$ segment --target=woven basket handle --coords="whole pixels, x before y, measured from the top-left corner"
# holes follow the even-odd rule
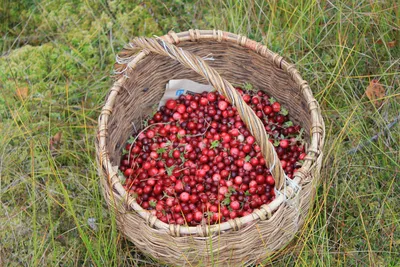
[[[261,149],[261,152],[266,161],[266,166],[269,168],[272,175],[275,180],[275,185],[278,190],[281,189],[284,182],[284,172],[274,148],[269,139],[262,122],[256,115],[252,108],[248,106],[234,87],[227,81],[220,76],[215,69],[210,67],[203,59],[170,43],[159,38],[158,39],[141,37],[137,37],[132,40],[131,44],[142,50],[146,53],[151,52],[170,57],[185,66],[193,70],[202,76],[227,99],[232,105],[236,107],[239,114],[243,121],[246,125],[250,132],[255,138]]]

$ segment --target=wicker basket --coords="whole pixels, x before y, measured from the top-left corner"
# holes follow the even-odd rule
[[[136,38],[118,55],[116,67],[117,80],[111,88],[99,118],[98,136],[96,142],[98,164],[104,195],[110,207],[116,210],[117,223],[121,232],[141,250],[159,260],[173,265],[202,266],[241,266],[258,262],[278,251],[290,241],[302,225],[313,201],[322,161],[322,148],[324,140],[324,124],[319,107],[306,81],[302,79],[295,67],[262,45],[243,36],[216,30],[190,30],[185,32],[177,33],[171,32],[159,38]],[[141,208],[139,204],[124,191],[117,172],[122,148],[133,131],[132,124],[140,125],[145,116],[150,114],[153,106],[159,102],[170,79],[182,79],[184,78],[203,83],[208,82],[236,106],[241,117],[260,146],[268,167],[275,179],[277,196],[274,201],[263,206],[249,215],[220,224],[192,227],[166,224]],[[269,141],[262,123],[233,87],[230,83],[239,84],[248,82],[271,95],[288,108],[292,120],[306,129],[307,153],[303,166],[297,171],[293,180],[286,177],[272,145]],[[202,59],[211,55],[214,60]]]

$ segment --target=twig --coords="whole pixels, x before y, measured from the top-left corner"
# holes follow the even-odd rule
[[[353,154],[364,148],[364,147],[368,145],[372,142],[374,142],[382,135],[387,131],[391,129],[394,125],[398,123],[400,119],[400,114],[390,123],[381,131],[373,136],[368,140],[360,144],[354,148],[353,148],[348,151],[348,154]]]
[[[202,133],[197,134],[193,135],[186,135],[189,137],[194,137],[203,136],[208,130],[211,125],[212,124],[208,124],[208,126],[204,132]]]

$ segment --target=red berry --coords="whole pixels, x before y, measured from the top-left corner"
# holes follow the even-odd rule
[[[150,194],[152,191],[152,187],[150,186],[145,186],[143,189],[143,193],[148,194]]]
[[[194,110],[195,110],[199,107],[198,106],[197,102],[193,101],[190,102],[190,107]]]
[[[221,110],[226,110],[228,106],[228,103],[225,101],[219,101],[218,104],[218,108]]]
[[[250,180],[249,186],[250,188],[254,188],[257,187],[257,182],[253,180],[251,182]]]
[[[281,105],[279,104],[281,103],[275,102],[272,104],[272,108],[275,113],[279,112],[281,109]]]
[[[231,136],[228,134],[224,135],[222,138],[222,142],[225,143],[229,143],[231,140]]]
[[[217,222],[219,222],[221,220],[222,216],[223,215],[217,212],[213,214],[212,217],[212,221]]]
[[[233,184],[232,180],[229,180],[225,182],[226,186],[229,187],[233,185]]]
[[[259,165],[259,160],[257,158],[253,158],[250,160],[250,164],[254,167],[257,167],[255,166]]]
[[[174,150],[172,154],[175,159],[176,159],[180,158],[180,154],[181,155],[179,151],[180,150]]]
[[[243,167],[246,171],[250,171],[254,168],[253,167],[249,162],[245,162],[247,163],[244,163]]]
[[[233,148],[230,150],[230,154],[235,157],[236,156],[239,154],[239,150],[237,148]]]
[[[286,119],[285,117],[281,115],[277,115],[275,118],[276,122],[280,125],[284,123]],[[285,135],[288,134],[288,129],[285,129],[284,132]]]
[[[181,113],[179,114],[184,114],[186,111],[186,106],[182,104],[178,104],[180,105],[177,105],[177,112]]]
[[[281,140],[280,143],[279,143],[282,148],[287,148],[289,145],[289,141],[285,139],[283,140]]]
[[[239,167],[243,167],[243,166],[245,162],[243,159],[239,159],[236,161],[236,165]]]
[[[239,210],[240,208],[240,203],[237,201],[233,201],[230,203],[230,207],[234,210]]]
[[[245,94],[242,96],[244,101],[247,103],[249,103],[251,99],[251,96],[247,94]]]
[[[173,115],[173,119],[178,121],[181,120],[182,116],[179,112],[175,112]]]
[[[207,106],[209,100],[207,99],[209,98],[201,97],[199,102],[201,106]]]
[[[255,105],[259,104],[259,98],[256,96],[252,98],[252,103]]]
[[[197,222],[201,222],[201,221],[203,218],[203,213],[199,211],[196,211],[193,216],[194,220]]]
[[[224,196],[228,193],[228,188],[226,186],[221,186],[223,187],[220,187],[218,192],[220,192],[218,193]]]
[[[262,175],[257,175],[256,178],[256,183],[259,185],[261,185],[265,183],[265,177]]]
[[[176,183],[174,188],[177,193],[178,191],[178,193],[183,191],[184,189],[183,183],[182,183],[179,179]]]
[[[215,174],[212,176],[212,180],[215,182],[219,182],[221,178],[221,175],[219,174]]]
[[[151,168],[148,172],[149,176],[154,176],[158,173],[158,169],[156,168]]]
[[[190,197],[189,193],[185,192],[183,192],[179,195],[181,196],[179,197],[182,202],[188,202]]]
[[[235,129],[231,129],[229,133],[234,137],[237,137],[240,133],[238,129],[234,128]]]
[[[173,110],[176,108],[177,104],[175,100],[171,99],[169,99],[166,103],[165,105],[168,109]]]
[[[195,204],[196,203],[198,202],[198,196],[196,195],[190,195],[189,199],[191,203]]]
[[[215,93],[213,92],[211,92],[207,94],[207,97],[208,101],[212,102],[216,101],[217,97]]]
[[[273,108],[270,106],[265,106],[263,110],[266,116],[267,115],[268,115],[272,113],[273,112]]]
[[[272,187],[275,183],[275,182],[272,176],[270,175],[268,175],[266,180],[267,184],[271,185]]]
[[[287,162],[284,160],[280,160],[282,168],[285,169],[287,165]]]
[[[250,145],[254,144],[255,140],[256,139],[252,136],[248,136],[246,139],[246,142]]]
[[[148,130],[146,133],[146,137],[150,139],[154,138],[155,134],[156,133],[152,130]]]
[[[132,170],[134,169],[128,168],[130,169],[126,169],[124,173],[125,176],[128,177],[132,175],[134,171]]]
[[[196,176],[201,177],[205,177],[207,172],[203,169],[198,169],[200,170],[196,170]]]
[[[237,185],[241,185],[243,181],[243,180],[241,176],[236,176],[234,179],[235,184]]]
[[[153,193],[156,195],[160,195],[162,192],[162,186],[158,185],[157,184],[154,188]]]
[[[244,145],[242,150],[244,151],[242,152],[249,153],[250,152],[252,148],[251,145],[246,144],[247,145]]]

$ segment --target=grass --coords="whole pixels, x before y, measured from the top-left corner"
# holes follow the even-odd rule
[[[132,244],[122,238],[116,228],[115,219],[106,207],[98,183],[93,144],[99,111],[111,82],[112,65],[117,51],[134,35],[160,35],[171,29],[178,31],[190,28],[216,28],[242,34],[263,43],[297,65],[304,78],[308,81],[323,111],[327,133],[324,166],[314,209],[295,242],[274,260],[274,266],[329,266],[346,265],[396,266],[400,260],[400,203],[399,196],[400,128],[399,123],[380,136],[376,142],[367,141],[375,134],[382,131],[400,112],[400,47],[399,43],[400,17],[397,1],[315,1],[311,0],[291,1],[234,0],[220,1],[203,0],[199,2],[177,0],[166,3],[156,0],[128,2],[110,1],[23,1],[19,3],[5,0],[1,3],[0,83],[0,265],[11,266],[95,265],[100,266],[130,265],[137,266],[160,266],[157,261],[141,254]],[[377,78],[387,91],[380,108],[375,108],[363,93],[373,78]],[[58,132],[62,133],[61,141],[52,146],[49,141]],[[361,143],[368,144],[356,153],[348,152]],[[95,227],[87,222],[95,219]]]

